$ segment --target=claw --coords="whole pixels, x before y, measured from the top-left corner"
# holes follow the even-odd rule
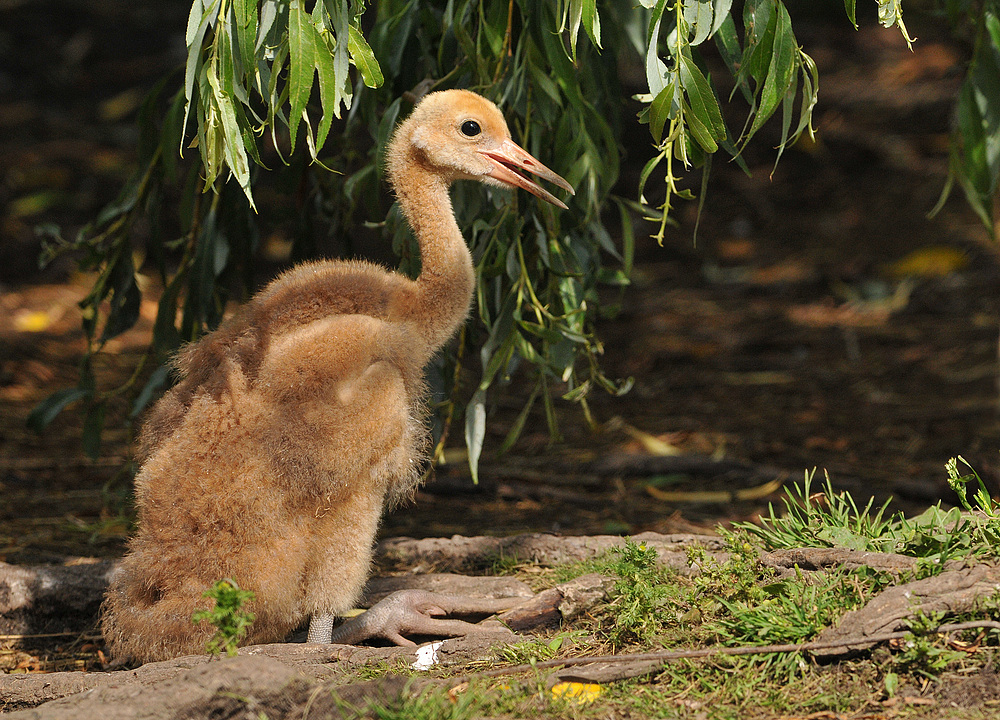
[[[450,614],[468,615],[472,614],[491,615],[523,602],[524,598],[511,598],[493,599],[441,595],[421,590],[401,590],[388,595],[364,613],[347,621],[331,632],[328,642],[340,644],[357,644],[366,640],[382,638],[400,646],[412,647],[416,645],[404,635],[425,635],[451,637],[489,631],[479,625],[461,620],[441,618]],[[311,622],[309,640],[313,642],[313,624]]]

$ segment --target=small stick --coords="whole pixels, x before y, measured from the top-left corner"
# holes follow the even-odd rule
[[[624,663],[650,661],[661,661],[665,663],[672,660],[700,658],[721,655],[733,656],[807,651],[865,644],[873,644],[906,638],[913,631],[898,631],[877,635],[851,638],[834,641],[796,643],[760,646],[742,646],[615,655],[587,656],[545,661],[480,672],[456,677],[449,680],[455,686],[477,678],[495,677],[542,669],[583,665],[597,663]],[[941,625],[928,633],[942,633],[981,628],[1000,630],[1000,621],[988,621],[984,620]]]
[[[57,632],[55,633],[31,634],[20,634],[0,635],[0,641],[20,640],[72,636],[79,637],[80,639],[91,640],[97,640],[103,637],[100,635],[84,635],[74,632]]]

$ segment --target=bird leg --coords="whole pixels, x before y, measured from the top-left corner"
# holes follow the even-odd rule
[[[310,622],[307,642],[346,644],[357,644],[365,640],[382,638],[401,646],[412,646],[416,644],[404,635],[424,635],[450,637],[462,636],[486,631],[483,626],[466,621],[441,617],[449,615],[490,615],[507,610],[523,602],[525,598],[479,598],[439,594],[417,589],[394,591],[364,613],[348,620],[333,630],[334,615],[314,616]]]
[[[310,618],[306,643],[329,643],[337,618],[336,614],[325,614],[321,615],[315,615]]]

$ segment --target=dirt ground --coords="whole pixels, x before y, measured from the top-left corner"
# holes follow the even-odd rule
[[[910,53],[896,32],[868,26],[856,32],[840,17],[835,23],[803,22],[795,30],[822,73],[816,141],[788,150],[772,176],[773,152],[766,137],[747,151],[753,177],[718,161],[696,244],[692,239],[694,208],[686,208],[663,249],[644,239],[621,314],[600,324],[609,377],[635,377],[635,388],[622,398],[593,395],[592,408],[603,430],[589,431],[574,406],[560,405],[564,441],[550,445],[541,416],[509,455],[484,458],[481,485],[473,488],[461,461],[442,467],[412,503],[385,518],[383,537],[551,531],[572,534],[674,532],[752,518],[775,496],[754,501],[656,499],[657,490],[727,490],[749,482],[747,474],[644,473],[637,459],[669,447],[696,456],[741,460],[764,476],[798,481],[806,469],[818,468],[859,499],[895,497],[895,508],[912,512],[949,496],[943,463],[958,453],[971,462],[994,491],[1000,478],[997,359],[1000,306],[996,248],[957,192],[935,219],[926,218],[945,183],[950,105],[959,85],[966,51],[931,25],[911,27],[920,40]],[[111,410],[101,458],[87,461],[80,450],[80,418],[66,412],[39,438],[23,422],[34,404],[56,389],[73,384],[83,344],[76,305],[88,283],[65,265],[38,272],[36,226],[56,222],[69,237],[115,195],[134,162],[134,111],[145,90],[182,57],[185,3],[129,5],[90,1],[42,6],[17,2],[0,7],[0,201],[0,560],[23,564],[122,554],[127,528],[123,495],[131,432],[120,422],[129,408],[125,398]],[[155,304],[145,301],[141,326],[113,342],[103,362],[109,387],[128,375],[148,335]],[[636,125],[619,193],[633,196],[646,149],[645,129]],[[498,445],[524,398],[515,382],[494,413],[489,442]],[[66,21],[52,27],[48,14],[58,11]]]

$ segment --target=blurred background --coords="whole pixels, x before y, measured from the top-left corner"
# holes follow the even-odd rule
[[[515,375],[491,414],[478,485],[473,485],[456,436],[454,449],[411,504],[385,518],[383,537],[552,531],[571,534],[708,531],[719,522],[752,519],[778,496],[767,481],[800,482],[804,471],[816,468],[859,500],[895,498],[893,508],[914,512],[949,495],[943,463],[962,454],[996,492],[999,469],[997,246],[958,192],[929,220],[946,179],[952,110],[971,50],[938,19],[915,10],[906,19],[915,41],[911,52],[897,30],[879,27],[872,8],[859,8],[859,30],[846,21],[842,3],[789,3],[797,39],[818,64],[821,79],[815,138],[789,147],[772,173],[779,130],[765,127],[743,154],[753,176],[720,158],[716,163],[695,241],[696,205],[681,205],[662,247],[648,237],[657,227],[636,217],[636,260],[629,288],[607,292],[620,311],[598,323],[606,375],[635,378],[633,390],[621,397],[593,394],[590,407],[599,428],[589,428],[577,406],[557,401],[562,439],[551,441],[541,409],[533,410],[520,441],[504,456],[495,454],[532,388]],[[121,555],[130,524],[130,396],[109,402],[100,454],[93,460],[82,453],[83,419],[70,408],[38,435],[25,426],[31,409],[55,390],[75,384],[86,345],[78,305],[94,280],[65,258],[39,270],[40,229],[53,224],[70,238],[115,197],[137,166],[136,116],[144,96],[165,74],[182,67],[188,3],[182,1],[0,0],[0,560],[13,563],[56,562],[74,556]],[[130,376],[149,341],[158,299],[152,288],[144,294],[137,326],[109,342],[95,369],[101,382],[115,388]],[[622,175],[615,194],[635,199],[641,169],[652,153],[648,131],[626,106]],[[287,263],[292,222],[276,223],[260,244],[259,283]],[[279,195],[258,195],[262,214],[295,215]],[[620,68],[625,82],[642,80],[642,66]]]

